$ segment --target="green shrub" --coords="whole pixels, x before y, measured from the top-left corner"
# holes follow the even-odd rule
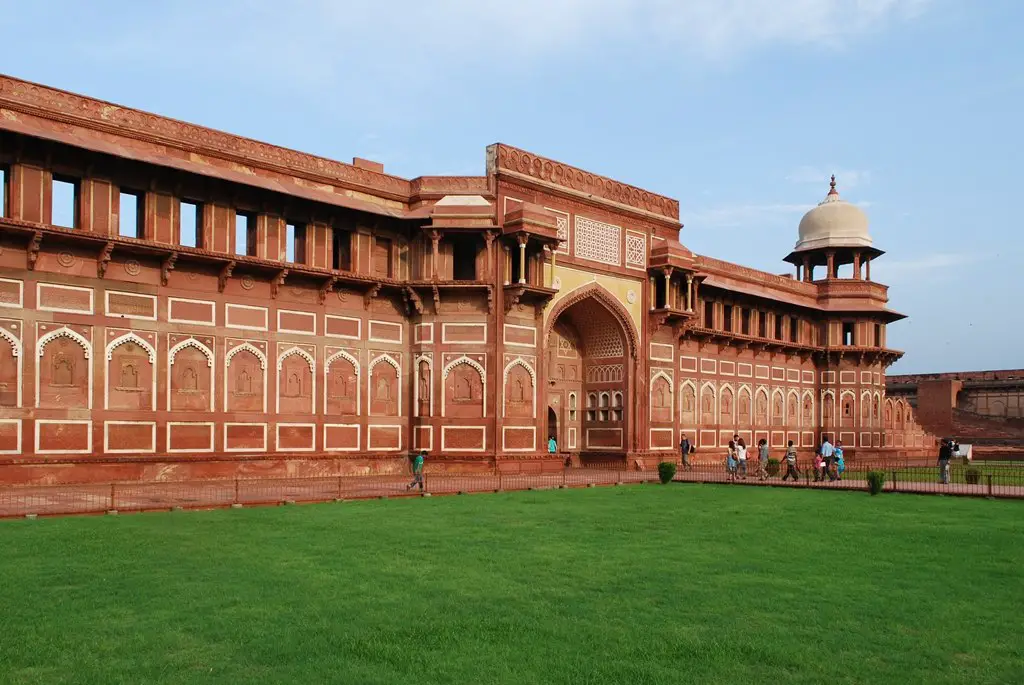
[[[883,491],[886,475],[884,471],[873,470],[867,473],[867,478],[868,488],[872,496],[873,495],[877,495]]]
[[[964,476],[965,482],[969,484],[976,484],[980,483],[981,473],[980,469],[971,467],[965,470]]]
[[[662,462],[658,464],[658,471],[660,480],[662,484],[666,484],[672,481],[677,471],[677,465],[673,462]]]
[[[772,477],[778,476],[780,472],[781,468],[781,463],[779,459],[769,458],[767,462],[766,469],[767,474]]]

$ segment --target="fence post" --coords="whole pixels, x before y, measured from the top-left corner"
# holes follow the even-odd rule
[[[993,477],[991,473],[987,475],[987,484],[988,496],[992,498],[993,492]]]
[[[239,479],[236,477],[234,480],[234,503],[236,504],[240,503],[239,494]]]
[[[342,499],[342,477],[340,474],[337,479],[338,490],[337,491],[337,497],[338,499]]]
[[[893,490],[894,492],[898,490],[897,483],[897,471],[894,469],[892,472],[892,476]]]
[[[568,468],[563,466],[563,481],[562,485],[564,489],[567,485],[567,476]]]
[[[109,510],[116,510],[115,488],[115,484],[112,482],[110,485],[110,503]]]

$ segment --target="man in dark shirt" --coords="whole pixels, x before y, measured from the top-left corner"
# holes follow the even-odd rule
[[[681,439],[680,446],[683,468],[687,470],[692,470],[692,465],[689,456],[692,448],[688,436],[684,433]]]
[[[952,451],[950,441],[944,438],[941,442],[938,459],[940,475],[940,483],[945,484],[949,484],[949,478],[950,460],[952,456]]]

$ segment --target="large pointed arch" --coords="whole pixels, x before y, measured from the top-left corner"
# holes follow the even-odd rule
[[[478,373],[481,380],[482,394],[482,418],[487,416],[486,409],[487,399],[486,380],[487,376],[484,367],[476,361],[465,355],[463,355],[447,363],[443,368],[441,377],[442,381],[441,402],[441,418],[446,416],[446,393],[444,389],[444,385],[451,371],[457,366],[461,364],[465,364],[475,369]]]
[[[626,341],[629,347],[629,358],[635,362],[639,348],[639,339],[637,331],[628,312],[613,294],[598,283],[594,282],[578,287],[561,298],[554,304],[548,314],[544,329],[544,348],[546,348],[552,328],[562,314],[572,306],[588,298],[593,298],[602,304],[618,322],[625,333]]]
[[[536,419],[537,407],[537,391],[538,393],[536,374],[535,370],[520,355],[513,359],[504,367],[501,392],[501,403],[502,401],[501,415],[505,417],[505,411],[506,387],[508,383],[509,374],[514,366],[520,366],[524,368],[529,376],[533,385],[532,398],[532,417]]]
[[[73,341],[82,348],[85,360],[90,363],[86,363],[87,389],[86,408],[91,410],[93,406],[93,384],[92,345],[85,337],[66,326],[48,332],[39,338],[36,345],[35,380],[35,407],[40,407],[41,402],[40,379],[40,361],[44,354],[47,345],[58,338],[65,337]]]
[[[352,365],[355,378],[356,400],[356,416],[361,415],[361,397],[360,364],[355,356],[345,350],[337,350],[328,356],[324,363],[323,382],[323,401],[324,413],[327,414],[330,373],[332,364],[339,359],[343,359],[347,361]]]
[[[291,356],[299,356],[305,361],[310,373],[310,377],[312,386],[310,393],[310,408],[309,413],[316,413],[316,380],[315,358],[307,351],[296,345],[292,345],[278,355],[276,363],[275,394],[275,412],[281,413],[281,398],[282,394],[281,385],[281,372],[283,368],[284,361]]]

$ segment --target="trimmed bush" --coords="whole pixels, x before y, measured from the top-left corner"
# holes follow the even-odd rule
[[[968,484],[976,484],[980,483],[981,473],[980,469],[971,467],[965,470],[964,475],[965,482]]]
[[[658,464],[658,470],[660,481],[663,485],[671,482],[675,475],[677,470],[677,465],[673,462],[662,462]]]
[[[867,473],[867,478],[868,488],[871,495],[876,495],[882,492],[885,484],[886,476],[884,471],[873,470]]]
[[[780,472],[781,468],[781,463],[779,459],[769,458],[767,462],[766,469],[768,476],[773,477],[778,476]]]

